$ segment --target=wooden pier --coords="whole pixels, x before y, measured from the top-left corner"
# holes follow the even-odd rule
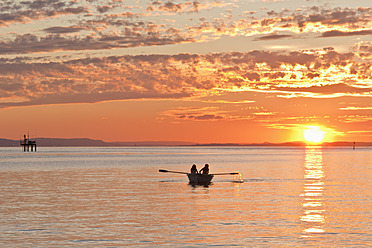
[[[20,142],[21,146],[23,147],[23,151],[26,152],[27,150],[27,152],[31,151],[31,152],[35,151],[36,153],[37,148],[36,141],[33,141],[29,139],[29,134],[27,138],[25,134],[24,136],[24,140]]]

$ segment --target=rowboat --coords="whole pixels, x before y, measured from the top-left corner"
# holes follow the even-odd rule
[[[208,185],[211,183],[211,179],[212,181],[214,175],[212,174],[187,174],[189,180],[189,184],[200,185]]]
[[[171,171],[163,169],[159,169],[159,172],[170,173],[186,174],[187,175],[189,180],[189,184],[196,185],[209,185],[215,175],[236,175],[240,174],[238,172],[224,173],[206,174],[200,174],[183,172],[175,171]]]

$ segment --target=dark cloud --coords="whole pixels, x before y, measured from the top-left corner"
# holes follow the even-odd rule
[[[152,12],[157,11],[161,12],[178,13],[188,13],[197,12],[202,8],[210,8],[212,7],[221,5],[220,3],[216,4],[216,2],[208,3],[208,2],[203,5],[200,2],[196,1],[187,1],[184,3],[175,3],[171,1],[153,1],[146,9],[147,11]]]
[[[311,72],[306,75],[309,79],[313,79],[320,76],[320,73],[313,73]]]
[[[182,10],[182,5],[180,4],[176,4],[169,2],[167,2],[165,3],[158,8],[161,10],[163,10],[169,12],[176,12]]]
[[[87,93],[73,93],[75,94],[67,93],[63,93],[46,95],[36,98],[29,98],[29,101],[23,102],[16,102],[0,103],[0,107],[9,107],[37,105],[54,104],[79,103],[90,103],[115,100],[120,100],[127,99],[125,100],[136,99],[169,99],[189,97],[189,95],[184,93],[182,94],[160,94],[153,92],[132,93],[128,93],[117,91],[107,92],[99,93],[101,92]]]
[[[67,33],[71,33],[78,32],[84,29],[76,27],[69,26],[71,27],[54,26],[55,27],[51,27],[43,29],[44,32],[51,33],[60,33],[58,34]]]
[[[84,6],[73,6],[77,3],[74,1],[69,2],[68,4],[63,1],[55,0],[36,0],[34,1],[26,1],[18,2],[8,1],[6,8],[0,8],[0,26],[7,26],[14,23],[26,23],[32,20],[36,20],[54,17],[61,15],[78,14],[88,13],[88,8]]]
[[[2,82],[0,85],[0,90],[11,92],[13,92],[19,90],[23,88],[23,84],[19,83],[7,83]]]
[[[225,119],[221,116],[217,116],[212,114],[203,114],[205,115],[197,116],[193,119],[198,120],[218,120]]]
[[[230,31],[239,28],[243,33],[247,32],[253,35],[265,34],[255,39],[256,40],[271,40],[289,38],[294,37],[277,34],[266,34],[271,30],[272,32],[283,31],[287,31],[299,33],[315,33],[319,30],[328,30],[323,33],[324,37],[332,36],[369,35],[370,31],[365,29],[370,27],[370,24],[372,20],[372,8],[331,8],[313,6],[296,10],[284,9],[280,12],[271,11],[267,12],[268,17],[263,17],[262,19],[256,18],[252,19],[249,15],[246,19],[242,19],[237,22],[232,23],[228,28]],[[204,30],[213,28],[212,24],[207,27],[203,27]],[[208,24],[204,21],[204,25]],[[201,24],[199,28],[203,28]],[[338,32],[332,31],[334,30],[338,30]]]
[[[42,52],[61,51],[78,51],[104,49],[120,48],[144,46],[165,45],[183,43],[181,42],[191,41],[191,39],[180,37],[168,37],[157,34],[152,35],[146,34],[142,35],[138,33],[136,34],[129,34],[126,36],[111,36],[105,35],[97,39],[90,36],[82,37],[65,37],[61,35],[64,33],[76,32],[82,29],[79,28],[74,28],[52,27],[43,30],[54,34],[49,34],[43,37],[39,37],[31,33],[16,36],[13,41],[3,42],[0,43],[0,54],[22,54]]]
[[[168,110],[161,113],[162,116],[169,117],[172,119],[182,120],[201,121],[212,121],[223,120],[233,118],[224,111],[218,110],[217,109],[216,107],[192,108],[194,107],[189,108],[185,108],[179,107],[172,109]]]
[[[66,38],[58,34],[50,34],[43,37],[39,37],[32,34],[24,34],[16,37],[13,41],[5,42],[0,43],[0,54],[23,54],[41,52],[45,52],[67,50],[80,50],[103,49],[108,49],[114,47],[118,47],[102,42],[98,41],[88,37],[82,39],[74,38]]]
[[[256,63],[264,63],[268,64],[272,68],[278,68],[283,63],[287,63],[293,65],[299,64],[302,65],[310,66],[318,56],[313,53],[299,52],[298,51],[286,53],[282,53],[267,51],[255,50],[247,53],[240,53],[238,52],[230,54],[233,56],[222,56],[221,60],[222,59],[224,63],[237,63],[235,64],[244,63],[244,64],[248,63],[252,65],[253,69]]]
[[[328,37],[332,37],[349,36],[357,36],[368,35],[372,35],[372,30],[353,31],[346,32],[335,30],[331,30],[333,31],[328,31],[323,33],[320,37],[326,38]]]
[[[103,6],[99,6],[97,7],[97,11],[101,13],[105,13],[106,12],[113,8],[112,6],[105,5]]]
[[[251,81],[260,81],[261,76],[259,76],[261,75],[255,72],[252,73],[248,73],[241,75],[245,78]]]
[[[296,14],[293,16],[299,27],[303,27],[307,24],[312,23],[320,23],[324,25],[331,26],[338,26],[347,25],[351,28],[361,27],[370,22],[372,17],[372,8],[343,8],[345,9],[338,8],[330,9],[314,7],[309,10],[312,11],[308,14],[302,13]]]
[[[290,38],[294,36],[290,35],[285,35],[273,34],[269,34],[271,35],[266,35],[259,37],[255,38],[255,40],[276,40],[286,38]]]
[[[358,56],[363,59],[367,59],[372,57],[372,42],[362,42],[358,43],[353,47],[356,51],[357,56]],[[357,67],[356,69],[358,69]]]

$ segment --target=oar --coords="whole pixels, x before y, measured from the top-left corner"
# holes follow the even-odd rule
[[[159,172],[171,173],[186,174],[190,174],[185,172],[172,171],[161,169],[159,169]]]
[[[213,175],[236,175],[240,173],[236,172],[233,172],[231,173],[222,173],[210,174]]]
[[[185,172],[172,171],[161,169],[159,169],[159,172],[170,173],[186,174],[190,174]],[[233,172],[231,173],[223,173],[209,174],[212,175],[236,175],[240,173],[238,172]]]

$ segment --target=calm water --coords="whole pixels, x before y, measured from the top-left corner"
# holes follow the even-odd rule
[[[23,153],[20,148],[0,148],[0,247],[208,247],[218,246],[237,247],[365,247],[372,245],[372,205],[371,190],[372,148],[359,148],[354,151],[350,148],[278,148],[204,147],[60,148],[41,148],[35,153]],[[197,163],[199,170],[205,162],[210,164],[211,173],[240,171],[245,183],[235,183],[233,176],[215,176],[210,187],[190,186],[185,175],[158,172],[159,168],[187,172],[193,163]]]

